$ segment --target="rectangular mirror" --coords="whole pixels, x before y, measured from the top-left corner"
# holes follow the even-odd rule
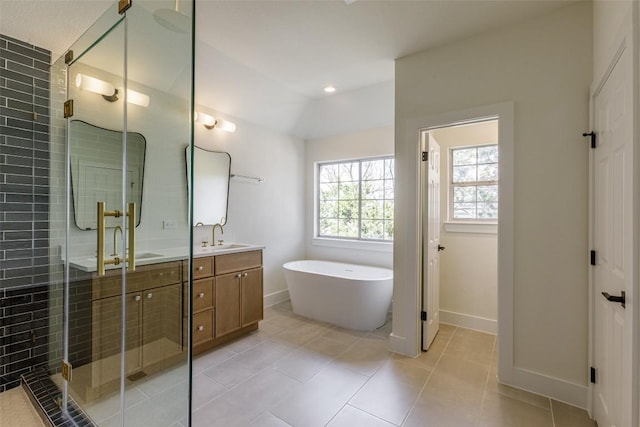
[[[225,225],[227,217],[231,158],[229,153],[210,151],[194,146],[193,195],[193,218],[194,224],[202,223],[206,225],[218,224]],[[191,173],[189,146],[185,151],[186,156],[187,176]]]
[[[73,120],[70,124],[70,163],[75,225],[82,230],[95,230],[97,225],[96,208],[96,201],[105,201],[106,206],[122,206],[122,154],[123,132],[101,128],[79,120]],[[127,132],[127,153],[126,180],[128,198],[127,203],[136,203],[136,225],[140,225],[146,141],[141,133]],[[120,224],[122,220],[113,216],[106,219],[106,227],[114,227]]]

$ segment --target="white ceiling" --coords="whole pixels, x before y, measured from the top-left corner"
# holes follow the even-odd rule
[[[325,111],[338,101],[344,106],[349,93],[357,93],[359,98],[375,104],[375,99],[361,95],[368,88],[380,94],[379,102],[393,102],[392,93],[385,89],[394,78],[394,59],[462,39],[553,10],[573,1],[527,0],[494,1],[482,0],[377,0],[359,0],[349,4],[343,0],[289,1],[198,0],[196,4],[196,102],[222,113],[306,138],[322,136],[332,132],[312,121],[315,109]],[[0,0],[0,33],[52,50],[54,61],[109,7],[114,7],[114,0]],[[173,1],[133,0],[148,10],[173,7]],[[339,89],[335,95],[323,94],[322,86],[334,84]],[[163,90],[178,89],[180,81],[162,82]],[[174,63],[176,73],[186,77],[187,71]],[[359,123],[372,128],[390,123]],[[189,5],[183,0],[181,10]]]

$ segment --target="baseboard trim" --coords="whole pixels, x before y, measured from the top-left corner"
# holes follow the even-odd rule
[[[418,356],[408,349],[407,348],[408,341],[405,337],[396,335],[392,333],[389,336],[389,347],[388,347],[390,351],[396,353],[411,357],[416,357]]]
[[[264,296],[263,301],[264,299],[264,307],[269,307],[282,302],[286,301],[290,299],[288,290],[286,288],[285,290],[277,291],[270,294]]]
[[[521,368],[514,367],[511,373],[511,382],[504,382],[499,378],[500,382],[513,387],[541,395],[584,409],[587,407],[588,386],[574,383]]]
[[[459,313],[440,309],[440,321],[444,323],[484,332],[493,334],[497,334],[497,321],[491,319]]]

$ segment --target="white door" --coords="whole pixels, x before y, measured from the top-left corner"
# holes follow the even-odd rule
[[[594,97],[595,127],[597,146],[594,151],[593,176],[594,181],[593,240],[596,253],[596,264],[594,268],[594,366],[596,370],[596,380],[593,391],[593,414],[600,427],[622,427],[631,425],[632,367],[632,338],[633,239],[632,207],[633,185],[632,78],[631,53],[628,46],[622,53],[604,84]],[[619,297],[624,293],[628,303],[624,306],[619,302],[607,300],[606,296]]]
[[[439,265],[439,253],[442,248],[440,244],[440,228],[441,224],[440,213],[440,146],[428,132],[423,132],[422,137],[423,152],[428,151],[427,161],[423,161],[422,173],[423,181],[423,206],[422,210],[423,232],[423,264],[422,268],[423,286],[423,309],[426,313],[426,320],[422,321],[423,327],[422,349],[427,351],[439,329],[439,281],[440,276]]]

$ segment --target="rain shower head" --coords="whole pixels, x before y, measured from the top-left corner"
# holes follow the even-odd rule
[[[180,33],[187,33],[191,27],[191,18],[183,14],[179,10],[179,0],[175,0],[175,9],[158,9],[153,14],[154,18],[159,24],[173,32]]]

